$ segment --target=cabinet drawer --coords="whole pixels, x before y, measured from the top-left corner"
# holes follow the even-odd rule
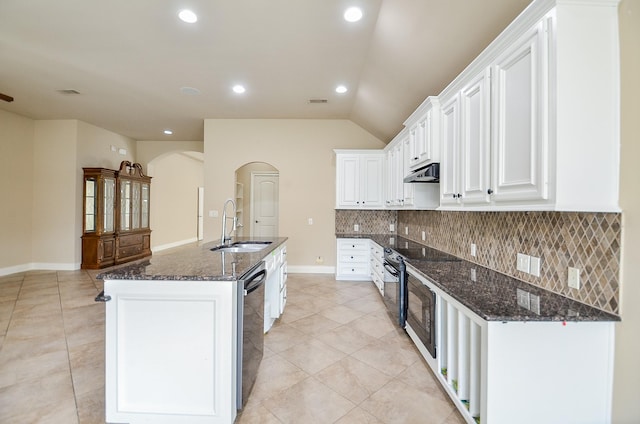
[[[347,263],[351,264],[356,263],[368,263],[369,258],[368,255],[361,253],[355,253],[341,252],[339,256],[339,263]]]
[[[363,276],[368,277],[369,271],[367,265],[358,264],[350,265],[339,265],[339,275],[346,276]]]
[[[143,246],[139,245],[138,246],[134,246],[120,247],[118,250],[118,258],[122,259],[123,258],[140,254],[142,251],[142,247]]]
[[[143,235],[141,234],[134,234],[130,235],[121,235],[119,238],[119,246],[122,247],[137,245],[142,246],[143,242]]]
[[[369,242],[367,238],[362,240],[358,239],[347,239],[343,240],[338,240],[338,248],[340,251],[347,250],[363,250],[367,252],[369,251]]]

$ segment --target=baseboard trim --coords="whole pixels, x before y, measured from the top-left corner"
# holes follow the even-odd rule
[[[14,274],[25,272],[38,270],[65,271],[70,271],[79,270],[81,265],[80,263],[28,263],[19,265],[2,268],[0,268],[0,276],[4,276]]]

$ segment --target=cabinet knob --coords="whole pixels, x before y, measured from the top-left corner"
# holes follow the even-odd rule
[[[492,193],[493,195],[493,190],[492,189],[488,189],[487,192],[487,194],[491,195]]]
[[[418,157],[414,157],[413,160],[418,160],[419,158]]]

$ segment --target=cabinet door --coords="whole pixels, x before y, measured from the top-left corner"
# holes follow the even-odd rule
[[[547,198],[547,161],[546,152],[547,136],[544,131],[546,125],[544,115],[546,108],[544,104],[545,95],[546,67],[543,23],[541,22],[525,34],[496,60],[492,68],[492,108],[493,130],[492,150],[493,170],[492,181],[493,197],[496,202],[505,201],[539,200]]]
[[[383,164],[384,156],[380,155],[366,155],[361,158],[360,168],[361,167],[360,177],[361,206],[366,207],[379,207],[383,206]]]
[[[442,150],[442,160],[440,170],[440,179],[441,201],[441,205],[454,205],[458,204],[458,171],[459,165],[458,161],[459,135],[459,96],[457,95],[444,104],[442,108],[441,118]]]
[[[339,156],[337,160],[338,173],[337,174],[337,207],[355,207],[359,206],[360,198],[360,188],[359,184],[360,166],[359,158],[356,154],[349,156]]]
[[[471,81],[461,92],[461,117],[460,158],[461,162],[460,173],[460,179],[462,199],[464,204],[488,204],[490,200],[490,155],[489,110],[490,106],[489,79],[489,68]]]
[[[412,155],[416,153],[411,151],[412,147],[411,137],[409,136],[404,139],[402,144],[403,152],[402,159],[403,157],[402,166],[400,170],[399,180],[402,185],[402,206],[413,206],[414,202],[414,183],[404,183],[404,178],[410,171]]]

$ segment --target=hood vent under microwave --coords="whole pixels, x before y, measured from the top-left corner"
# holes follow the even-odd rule
[[[417,169],[407,176],[402,180],[406,183],[439,183],[439,163],[431,163],[423,167]]]

